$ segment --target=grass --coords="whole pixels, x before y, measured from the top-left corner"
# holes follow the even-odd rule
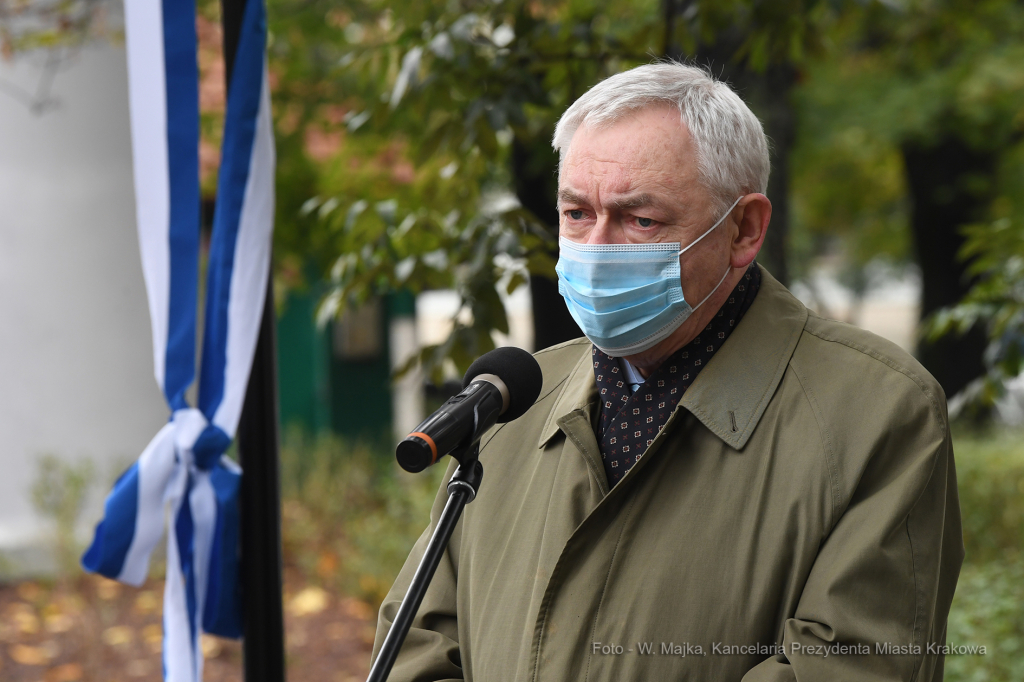
[[[85,460],[77,464],[67,462],[49,453],[37,459],[37,474],[31,490],[32,501],[37,512],[54,525],[54,556],[58,573],[62,577],[70,576],[77,571],[81,548],[75,538],[75,526],[84,506],[85,500],[94,477],[94,469],[91,461]]]
[[[297,431],[289,431],[282,444],[281,459],[283,539],[286,562],[306,579],[329,590],[363,599],[375,609],[383,599],[404,562],[413,544],[428,524],[430,508],[444,473],[444,466],[438,466],[416,476],[398,469],[390,448],[379,443],[355,442],[328,436],[312,438]]]
[[[1024,611],[1020,608],[1024,601],[1024,565],[1019,556],[1015,559],[989,562],[984,564],[964,563],[949,616],[947,642],[951,644],[983,644],[987,650],[985,655],[951,655],[946,657],[946,680],[953,682],[969,681],[1018,682],[1024,679]]]
[[[1020,553],[1024,548],[1024,431],[991,429],[983,431],[966,431],[954,434],[954,447],[962,514],[967,562],[976,564],[1006,560],[1009,554]]]
[[[982,431],[962,429],[953,432],[965,545],[965,560],[949,616],[947,638],[948,643],[986,645],[986,655],[946,656],[946,680],[953,682],[1018,682],[1024,679],[1024,515],[1024,433],[1018,430],[991,429]]]

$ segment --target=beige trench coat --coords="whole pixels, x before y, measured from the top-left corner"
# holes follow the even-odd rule
[[[813,315],[762,268],[762,289],[741,322],[687,391],[656,441],[610,493],[594,430],[597,400],[589,341],[581,339],[536,353],[545,377],[539,400],[524,417],[489,431],[480,452],[485,474],[477,500],[468,506],[429,589],[390,680],[476,680],[481,682],[790,680],[836,682],[942,679],[946,619],[964,553],[955,472],[943,391],[921,365],[900,348],[863,330]],[[381,608],[374,653],[378,651],[447,496],[442,487],[431,514],[432,523],[419,540]]]

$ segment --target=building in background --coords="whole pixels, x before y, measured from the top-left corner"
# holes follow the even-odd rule
[[[429,291],[415,297],[406,291],[374,300],[325,326],[315,324],[316,308],[323,291],[314,286],[306,292],[293,292],[288,296],[278,322],[278,349],[281,423],[286,433],[290,427],[382,442],[400,438],[411,431],[443,397],[457,388],[462,378],[452,374],[452,383],[444,387],[431,387],[432,400],[424,400],[424,375],[414,370],[392,382],[392,373],[423,346],[443,343],[450,332],[453,320],[459,313],[459,297],[455,291]],[[533,333],[528,286],[522,286],[504,300],[511,333],[495,336],[496,344],[532,349]]]
[[[316,323],[316,309],[320,296],[319,288],[313,287],[310,291],[290,293],[278,320],[278,358],[280,414],[284,434],[290,429],[300,428],[311,433],[329,432],[348,437],[379,441],[388,439],[392,430],[392,416],[396,411],[391,391],[392,345],[400,345],[403,352],[409,346],[407,325],[402,322],[413,317],[414,305],[410,295],[377,299],[329,324],[321,326]],[[408,396],[410,389],[406,383],[401,394]],[[397,336],[391,329],[398,326]],[[416,393],[423,394],[421,385]]]
[[[84,52],[54,81],[54,104],[40,115],[9,93],[19,88],[34,89],[41,73],[31,62],[0,63],[0,79],[6,86],[0,94],[0,440],[0,469],[0,575],[46,565],[53,522],[36,512],[30,494],[42,456],[51,455],[73,467],[86,460],[93,462],[94,484],[79,530],[84,537],[99,515],[102,494],[122,468],[134,460],[169,417],[154,377],[150,326],[136,233],[124,50],[101,46]]]

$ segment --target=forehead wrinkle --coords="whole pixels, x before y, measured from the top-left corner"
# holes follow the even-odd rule
[[[559,179],[562,186],[557,196],[559,203],[605,204],[610,208],[621,210],[649,206],[677,212],[679,200],[689,196],[692,190],[691,169],[687,168],[689,140],[667,139],[663,135],[642,134],[626,140],[615,140],[610,144],[600,142],[582,147],[576,144],[570,146],[560,168]],[[646,130],[647,126],[641,126],[643,132],[656,132]]]
[[[672,203],[669,197],[678,194],[679,190],[668,185],[665,180],[657,175],[642,174],[638,179],[634,174],[619,170],[608,184],[612,187],[605,187],[604,192],[606,199],[598,201],[618,210],[623,210],[644,207],[665,208]],[[589,205],[594,203],[586,190],[582,191],[567,187],[563,187],[558,190],[556,197],[558,204],[572,204]],[[608,180],[607,174],[601,174]]]

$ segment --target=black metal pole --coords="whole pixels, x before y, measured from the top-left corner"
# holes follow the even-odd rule
[[[238,429],[238,449],[243,469],[241,484],[241,577],[243,596],[243,655],[245,682],[285,682],[285,672],[279,479],[278,472],[278,433],[275,316],[272,276],[268,281],[260,330]],[[221,0],[224,57],[226,77],[229,87],[239,40],[246,0]]]
[[[472,456],[463,460],[454,473],[447,487],[449,497],[397,613],[368,676],[367,682],[385,682],[392,668],[438,565],[443,555],[466,504],[474,500],[483,474],[482,466],[476,458],[476,447],[474,443]]]

